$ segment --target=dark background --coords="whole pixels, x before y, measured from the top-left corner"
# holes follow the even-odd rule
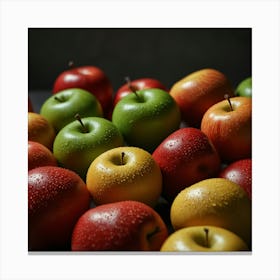
[[[132,79],[147,77],[155,78],[159,80],[169,88],[176,82],[188,74],[197,70],[210,67],[221,71],[229,78],[234,88],[243,79],[251,76],[252,59],[251,50],[251,28],[81,28],[29,28],[28,33],[28,71],[29,93],[33,102],[38,109],[41,103],[46,98],[46,92],[51,92],[55,79],[60,73],[68,68],[68,61],[73,60],[76,66],[91,65],[100,67],[107,75],[111,81],[115,92],[124,82],[124,77],[128,76]],[[41,95],[44,90],[45,95]]]

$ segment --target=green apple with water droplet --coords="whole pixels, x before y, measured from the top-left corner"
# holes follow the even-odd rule
[[[77,120],[74,121],[67,125],[59,131],[54,141],[53,148],[53,153],[59,164],[63,167],[67,168],[76,172],[84,179],[90,165],[95,158],[104,152],[110,149],[124,145],[122,136],[117,127],[110,121],[106,119],[98,117],[90,117],[82,118],[78,115],[76,115]]]
[[[128,145],[139,147],[151,152],[171,133],[178,129],[181,121],[179,108],[171,95],[164,90],[153,88],[149,89],[143,89],[138,91],[132,90],[134,94],[127,95],[118,102],[113,111],[112,118],[113,123],[118,127]]]
[[[142,202],[150,206],[155,206],[159,199],[162,191],[162,177],[160,169],[150,153],[138,147],[129,147],[119,147],[107,151],[98,156],[91,164],[88,170],[86,180],[87,187],[96,205],[128,200],[133,200]]]
[[[54,95],[50,96],[43,104],[39,113],[46,118],[52,125],[57,133],[60,130],[67,124],[75,120],[75,116],[78,112],[81,117],[102,117],[103,113],[101,105],[95,96],[89,92],[85,90],[78,88],[69,88],[71,89],[66,89],[59,92]]]

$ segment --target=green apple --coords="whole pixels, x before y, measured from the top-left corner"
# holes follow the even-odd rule
[[[204,225],[206,226],[192,226],[183,228],[174,232],[166,239],[161,248],[161,251],[197,251],[201,252],[232,251],[245,251],[249,250],[247,244],[239,236],[232,232],[226,229],[220,227],[212,226]]]
[[[53,153],[60,166],[64,167],[76,172],[84,179],[85,179],[88,168],[95,158],[104,152],[110,149],[121,146],[124,144],[122,136],[117,127],[110,121],[106,119],[98,117],[92,117],[80,118],[77,114],[76,116],[77,120],[72,122],[61,129],[54,140]]]
[[[252,77],[248,77],[239,83],[236,89],[235,93],[237,96],[252,97]]]
[[[76,88],[70,88],[62,91],[48,98],[43,104],[39,113],[46,118],[52,125],[57,133],[60,130],[66,125],[71,122],[75,120],[75,116],[77,113],[82,117],[102,117],[103,115],[102,108],[99,102],[94,95],[87,91],[82,89]]]
[[[137,146],[151,152],[170,134],[179,128],[181,119],[180,116],[180,111],[174,99],[165,91],[160,89],[152,88],[150,89],[145,89],[137,91],[132,94],[126,96],[117,103],[113,111],[112,118],[113,123],[116,125],[122,134],[127,144],[131,146]]]

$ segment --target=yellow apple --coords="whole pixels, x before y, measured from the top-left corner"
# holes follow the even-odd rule
[[[118,147],[107,151],[98,156],[91,164],[87,172],[86,181],[87,186],[93,198],[94,203],[98,205],[108,203],[126,200],[133,200],[142,202],[153,207],[157,203],[162,191],[162,177],[160,169],[149,152],[137,147]]]
[[[191,226],[198,226],[209,225],[221,227],[230,230],[242,238],[250,248],[251,242],[251,201],[245,191],[239,185],[224,178],[211,178],[199,182],[185,189],[178,194],[171,205],[170,216],[172,225],[175,230]]]
[[[201,251],[205,252],[226,251],[247,251],[248,247],[246,243],[236,234],[226,229],[219,227],[211,226],[205,225],[207,226],[194,226],[183,228],[174,232],[166,239],[161,248],[160,251],[170,252],[175,251]]]
[[[52,150],[53,143],[55,136],[55,132],[53,126],[41,115],[37,113],[32,112],[28,112],[28,140],[31,141],[38,142],[45,146],[49,149]]]

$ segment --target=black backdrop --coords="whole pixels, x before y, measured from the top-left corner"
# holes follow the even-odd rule
[[[46,90],[51,90],[55,79],[59,73],[66,69],[69,61],[73,60],[76,66],[87,65],[94,65],[100,67],[107,75],[111,81],[115,90],[124,83],[124,77],[129,75],[131,79],[150,77],[158,79],[168,87],[172,86],[175,82],[192,72],[204,68],[214,68],[226,74],[235,87],[241,80],[251,75],[252,58],[251,28],[129,28],[31,28],[28,31],[28,71],[29,91]]]

